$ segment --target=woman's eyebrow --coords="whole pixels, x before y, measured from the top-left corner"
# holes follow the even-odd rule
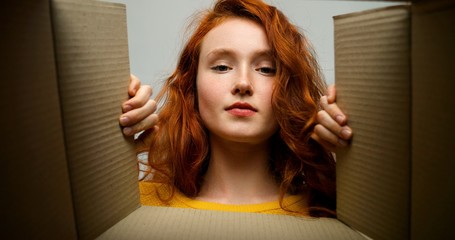
[[[263,50],[259,50],[255,52],[254,53],[253,55],[257,57],[258,56],[268,57],[273,58],[273,54],[271,50],[269,49],[265,49]]]
[[[208,57],[215,57],[230,56],[234,56],[236,55],[234,51],[229,49],[223,48],[219,48],[211,51],[205,56]]]
[[[273,62],[274,58],[273,54],[271,50],[261,50],[263,51],[258,51],[253,54],[254,59],[255,58],[259,58],[263,60],[272,60]]]
[[[209,52],[206,56],[207,57],[221,57],[226,56],[230,57],[235,56],[238,54],[233,50],[225,48],[218,48],[220,49],[215,49]],[[259,57],[263,57],[272,58],[273,60],[273,55],[271,50],[269,49],[266,49],[262,50],[258,50],[252,53],[252,55],[254,58]]]

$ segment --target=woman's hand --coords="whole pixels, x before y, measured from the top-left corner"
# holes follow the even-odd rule
[[[328,88],[326,96],[322,96],[320,100],[320,104],[322,108],[318,113],[317,119],[318,123],[315,127],[313,133],[311,137],[319,143],[325,148],[330,151],[334,152],[337,147],[343,147],[348,145],[349,141],[352,137],[352,130],[347,124],[347,117],[339,108],[336,103],[336,90],[334,85],[332,85]]]
[[[154,113],[157,107],[155,101],[150,99],[152,94],[152,90],[151,86],[147,85],[142,85],[139,79],[132,74],[130,77],[130,83],[128,89],[128,93],[130,98],[122,104],[122,108],[123,114],[121,115],[119,120],[120,124],[123,128],[123,133],[128,136],[130,136],[142,131],[154,127],[158,120],[158,115]]]

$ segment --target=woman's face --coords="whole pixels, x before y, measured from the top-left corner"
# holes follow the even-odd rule
[[[271,49],[268,43],[264,29],[256,23],[250,20],[239,18],[230,18],[211,30],[204,38],[202,42],[198,66],[197,87],[200,114],[205,125],[210,132],[212,138],[216,137],[229,141],[251,143],[262,143],[268,140],[277,130],[278,126],[271,107],[271,99],[275,77],[275,65],[271,53]]]

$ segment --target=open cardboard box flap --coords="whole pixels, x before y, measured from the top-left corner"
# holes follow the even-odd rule
[[[451,172],[455,166],[453,154],[455,127],[451,122],[455,114],[455,95],[451,92],[455,85],[455,71],[453,67],[455,50],[453,43],[455,39],[455,1],[417,1],[410,5],[389,7],[334,17],[335,29],[335,71],[338,94],[337,102],[350,118],[349,123],[355,132],[351,147],[337,151],[337,218],[374,239],[451,239],[455,236],[449,224],[455,211],[455,175]]]
[[[338,219],[301,218],[289,216],[141,206],[138,199],[137,164],[132,139],[124,138],[117,123],[121,104],[127,97],[129,67],[125,5],[92,1],[54,0],[4,1],[1,10],[2,51],[5,55],[1,61],[3,76],[0,87],[2,100],[0,104],[7,117],[1,118],[2,134],[1,157],[6,159],[2,172],[2,238],[91,239],[135,239],[159,237],[163,239],[195,238],[200,239],[363,239],[367,236],[376,239],[423,239],[454,236],[447,224],[454,213],[454,175],[449,172],[454,166],[450,152],[455,146],[449,137],[455,134],[454,127],[450,125],[454,112],[453,82],[454,76],[454,3],[446,3],[442,7],[398,6],[335,17],[336,74],[339,102],[348,113],[355,135],[351,147],[338,153],[337,178],[337,201]]]

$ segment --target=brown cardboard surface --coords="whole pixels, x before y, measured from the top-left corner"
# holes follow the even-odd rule
[[[411,233],[412,239],[455,239],[455,233],[452,226],[455,209],[455,159],[454,155],[455,145],[455,127],[453,123],[455,118],[455,70],[454,66],[455,60],[455,3],[446,1],[446,5],[438,5],[437,8],[424,4],[420,5],[416,4],[413,8],[412,27],[412,74],[413,78],[412,89],[413,102],[412,107],[412,154],[413,158],[412,169],[412,229]]]
[[[2,164],[0,168],[1,210],[0,239],[76,239],[76,231],[65,152],[54,58],[51,22],[49,10],[49,1],[39,0],[27,1],[1,1],[0,6],[0,51],[2,55],[0,59],[1,78],[0,85],[0,107],[2,114],[0,121],[1,134],[0,155]]]
[[[410,12],[407,6],[398,6],[362,12],[335,17],[335,74],[338,93],[337,102],[350,118],[349,124],[356,131],[350,147],[337,152],[337,210],[339,219],[373,239],[409,239],[410,181],[410,135],[411,131],[410,118],[411,114],[410,89]]]
[[[72,187],[72,192],[79,239],[93,239],[140,206],[137,179],[137,166],[134,147],[131,139],[125,139],[122,134],[118,122],[121,111],[121,103],[127,99],[127,90],[129,75],[129,64],[125,5],[88,1],[54,0],[52,4],[52,17],[54,30],[57,68],[67,157]]]
[[[273,239],[335,239],[339,240],[346,239],[366,239],[358,233],[347,227],[342,223],[335,219],[323,218],[306,218],[282,215],[230,212],[199,210],[178,208],[152,207],[143,206],[117,224],[98,238],[101,239],[216,239],[220,240],[229,239],[262,239],[260,240]]]

